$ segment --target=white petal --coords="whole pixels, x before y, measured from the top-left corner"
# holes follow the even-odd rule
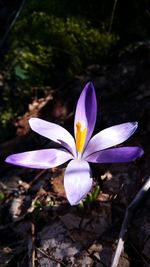
[[[91,170],[89,165],[88,162],[76,159],[77,160],[74,160],[70,161],[66,169],[64,179],[64,185],[66,193],[67,198],[71,205],[77,205],[80,201],[80,200],[84,198],[84,196],[88,193],[92,186],[92,179]]]
[[[10,163],[14,165],[26,167],[30,168],[45,169],[46,169],[58,166],[66,162],[71,159],[72,159],[72,155],[68,152],[60,149],[45,149],[41,150],[24,152],[16,154],[11,155],[6,158],[5,162]]]
[[[68,149],[75,157],[76,155],[76,151],[74,138],[72,136],[67,130],[60,126],[54,123],[49,122],[38,118],[31,118],[29,121],[30,126],[32,130],[43,136],[48,138],[57,143]]]
[[[95,152],[109,148],[117,145],[120,144],[125,141],[134,133],[138,126],[138,123],[136,122],[127,122],[129,123],[125,123],[117,125],[107,128],[103,130],[97,134],[90,140],[88,145],[83,156],[85,158],[91,154]]]

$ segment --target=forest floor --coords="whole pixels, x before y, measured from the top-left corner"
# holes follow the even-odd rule
[[[16,128],[16,137],[0,145],[1,154],[0,189],[0,266],[35,267],[57,267],[61,266],[86,267],[110,267],[122,223],[126,209],[150,174],[150,51],[150,44],[143,44],[114,58],[106,65],[91,65],[82,73],[56,90],[50,90],[45,98],[37,99],[30,103],[28,111],[15,122]],[[80,206],[70,206],[66,198],[63,185],[63,178],[65,165],[49,170],[34,170],[9,165],[4,163],[4,159],[9,154],[54,146],[52,142],[36,134],[29,129],[28,121],[29,117],[39,117],[60,124],[73,134],[73,122],[76,103],[82,89],[88,81],[93,82],[96,91],[98,106],[97,120],[95,133],[110,126],[130,121],[139,121],[139,128],[135,133],[124,145],[139,146],[143,147],[145,154],[140,160],[126,164],[91,164],[94,180],[91,192],[100,187],[96,200],[90,201],[87,197]],[[125,248],[120,258],[119,267],[150,267],[150,199],[147,193],[143,201],[135,210],[126,233]]]

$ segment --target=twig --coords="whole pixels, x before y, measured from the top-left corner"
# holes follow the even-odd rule
[[[25,0],[23,0],[21,3],[21,4],[18,11],[17,12],[14,18],[8,27],[2,39],[1,41],[0,39],[0,46],[1,48],[4,43],[10,31],[14,25],[22,10],[24,6],[25,2]]]
[[[29,190],[31,186],[40,179],[43,174],[47,171],[47,169],[43,169],[45,170],[40,171],[35,177],[29,184]]]
[[[31,236],[29,237],[28,246],[28,253],[29,267],[35,267],[35,227],[34,223],[31,223]]]
[[[57,259],[54,257],[48,254],[46,254],[48,253],[39,248],[36,248],[38,251],[46,257],[53,261],[55,261],[55,262],[60,264],[61,265],[65,267],[67,266],[65,263],[58,259]]]
[[[33,222],[32,223],[31,227],[32,237],[32,267],[35,267],[35,226]]]
[[[124,248],[124,243],[125,233],[126,235],[128,225],[132,215],[132,213],[135,209],[139,203],[143,198],[146,194],[150,188],[150,177],[149,177],[146,182],[136,195],[135,197],[126,210],[125,216],[122,225],[121,230],[119,236],[119,238],[115,254],[112,262],[111,267],[117,267],[119,262],[120,255]]]
[[[110,34],[111,31],[114,18],[116,8],[117,2],[117,0],[114,0],[114,3],[111,15],[109,27],[108,31]]]
[[[133,249],[135,252],[141,260],[138,261],[140,262],[142,260],[145,265],[143,266],[147,267],[145,266],[149,267],[149,263],[147,261],[141,254],[134,245],[130,240],[129,244]],[[137,259],[136,261],[138,262]],[[135,262],[135,259],[134,260]]]

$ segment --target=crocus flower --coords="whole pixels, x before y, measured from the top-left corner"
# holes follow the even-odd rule
[[[45,149],[20,153],[11,155],[6,158],[6,162],[12,164],[31,168],[46,169],[58,166],[68,161],[70,161],[67,166],[64,176],[64,186],[67,198],[71,205],[76,205],[88,193],[92,186],[92,173],[88,162],[99,163],[112,163],[129,162],[134,160],[143,155],[143,149],[139,147],[126,147],[112,148],[128,139],[133,134],[137,128],[138,124],[137,122],[129,122],[113,126],[103,130],[91,138],[95,126],[97,111],[97,104],[95,92],[93,84],[89,82],[82,91],[77,104],[74,123],[74,132],[75,140],[73,137],[66,129],[56,124],[37,118],[31,118],[29,122],[31,129],[41,135],[48,138],[61,145],[63,148],[49,149]]]

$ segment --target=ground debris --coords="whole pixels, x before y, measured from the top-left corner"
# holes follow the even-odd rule
[[[125,211],[127,207],[141,187],[144,178],[150,175],[150,148],[149,143],[150,125],[149,90],[150,86],[149,71],[149,61],[145,58],[139,60],[133,56],[126,54],[123,58],[115,60],[112,64],[105,65],[97,65],[87,68],[84,73],[64,85],[58,94],[53,93],[43,99],[36,99],[30,104],[27,113],[16,121],[17,132],[19,136],[1,145],[1,176],[0,191],[4,194],[4,198],[0,203],[0,236],[1,240],[0,255],[0,266],[5,266],[7,262],[9,267],[17,266],[26,267],[32,263],[40,267],[60,267],[64,266],[73,267],[109,267],[119,234]],[[70,207],[65,195],[63,181],[65,166],[60,167],[45,171],[21,168],[4,164],[5,157],[10,154],[30,150],[54,147],[52,142],[30,131],[28,121],[29,117],[39,117],[62,125],[73,133],[73,119],[75,103],[83,86],[88,81],[92,81],[96,89],[97,99],[100,104],[101,117],[98,112],[95,133],[109,126],[129,121],[139,121],[139,129],[130,140],[126,142],[126,146],[142,146],[146,154],[139,160],[133,163],[121,164],[91,165],[94,176],[94,186],[99,185],[101,191],[95,202],[89,204],[86,198],[83,202],[84,209],[80,211],[79,207]],[[150,205],[149,199],[145,199],[141,205],[135,212],[127,234],[125,250],[120,259],[119,267],[139,267],[150,267],[150,219],[149,215]],[[31,224],[36,228],[31,232]]]

